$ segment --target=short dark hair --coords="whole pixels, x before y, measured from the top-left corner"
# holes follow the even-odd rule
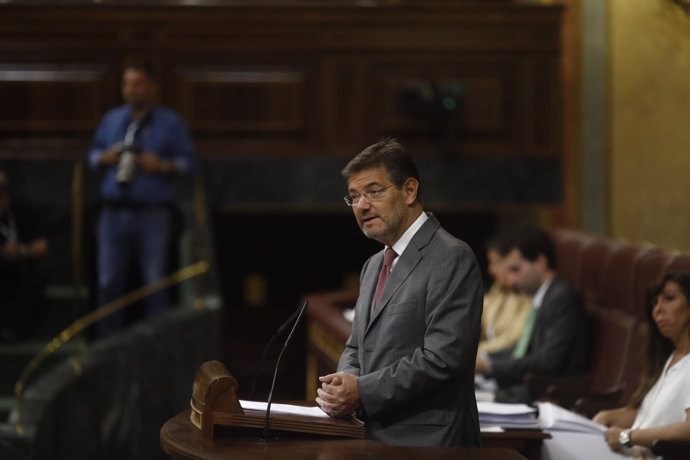
[[[556,257],[555,246],[552,240],[545,231],[538,227],[534,226],[528,226],[517,230],[510,236],[508,245],[508,252],[516,248],[526,260],[533,262],[541,255],[545,256],[549,268],[555,269],[556,265]]]
[[[125,64],[124,71],[132,70],[140,72],[146,75],[153,82],[157,81],[157,76],[155,68],[153,64],[149,61],[141,59],[134,59],[129,61]]]
[[[392,182],[397,188],[401,188],[407,179],[412,178],[417,180],[419,184],[417,192],[417,200],[421,202],[421,181],[417,166],[411,156],[407,153],[402,145],[394,138],[383,138],[378,142],[367,147],[354,157],[343,169],[341,173],[346,182],[354,174],[366,170],[383,166],[386,170]]]
[[[486,251],[494,251],[503,257],[507,255],[511,250],[510,246],[510,242],[507,235],[503,234],[497,234],[485,241],[485,247]]]

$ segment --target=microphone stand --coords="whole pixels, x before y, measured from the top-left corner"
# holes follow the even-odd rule
[[[264,427],[263,440],[266,442],[270,442],[270,412],[277,375],[281,359],[296,329],[299,324],[304,312],[309,304],[308,299],[300,309],[298,315],[279,355],[275,366],[273,378],[267,402],[265,422]]]
[[[289,318],[278,328],[276,332],[267,343],[263,350],[259,364],[255,372],[251,387],[249,396],[248,400],[253,400],[254,393],[257,380],[266,357],[267,352],[272,344],[292,323],[301,311],[303,307],[299,307],[299,308],[295,310]]]

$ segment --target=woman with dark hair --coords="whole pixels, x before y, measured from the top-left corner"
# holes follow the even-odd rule
[[[650,325],[647,368],[645,378],[626,407],[599,412],[593,420],[609,427],[605,434],[606,443],[615,451],[633,447],[637,450],[651,447],[652,442],[659,439],[664,440],[690,441],[690,273],[667,273],[652,290],[647,314]]]

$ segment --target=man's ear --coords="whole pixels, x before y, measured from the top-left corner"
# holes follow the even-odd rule
[[[405,201],[407,205],[412,205],[417,201],[417,197],[419,186],[419,182],[414,178],[408,178],[403,185],[402,190],[405,196]]]
[[[540,268],[544,271],[550,270],[549,269],[549,264],[547,258],[544,254],[539,254],[536,259],[535,261],[538,263]]]

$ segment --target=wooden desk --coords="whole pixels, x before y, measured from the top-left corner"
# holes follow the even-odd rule
[[[278,460],[282,459],[297,460],[315,459],[324,460],[375,459],[389,459],[460,460],[464,459],[483,460],[525,460],[522,456],[512,450],[501,448],[450,448],[396,447],[369,440],[347,440],[318,437],[302,436],[290,433],[280,435],[279,439],[270,443],[258,441],[258,431],[217,428],[215,438],[211,440],[204,439],[200,431],[195,428],[189,420],[189,412],[185,411],[168,421],[161,429],[160,435],[161,447],[173,460],[267,459]]]
[[[500,433],[481,432],[482,445],[488,448],[503,448],[515,450],[525,457],[529,460],[541,460],[542,446],[543,440],[552,438],[549,433],[538,430],[527,430],[523,431],[508,431]]]

